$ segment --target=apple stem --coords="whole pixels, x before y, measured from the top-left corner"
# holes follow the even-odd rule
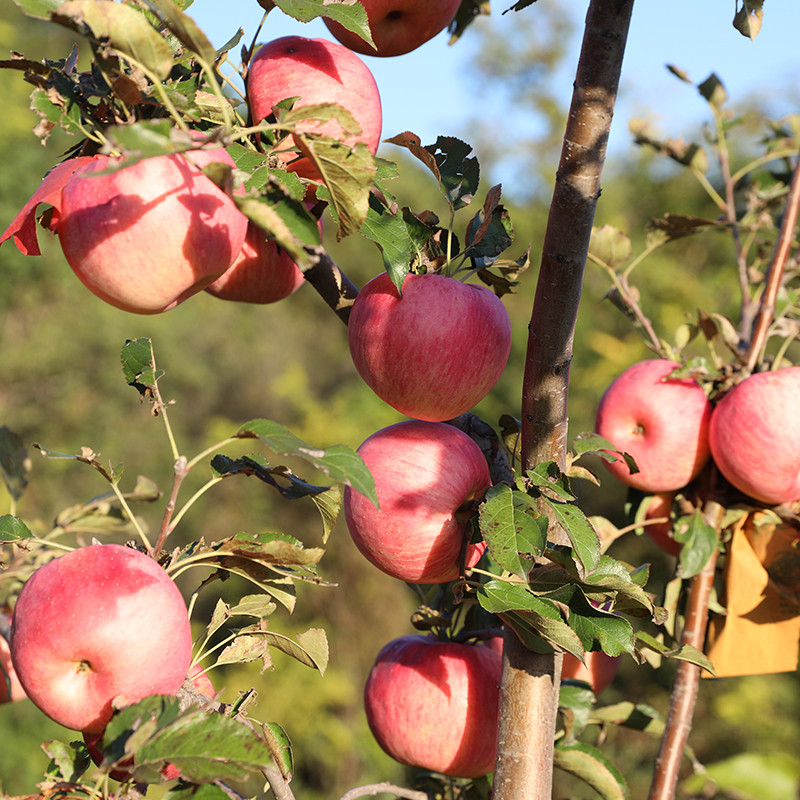
[[[658,756],[655,762],[653,777],[648,800],[672,800],[675,795],[681,763],[692,724],[692,720],[699,689],[701,667],[686,661],[679,661],[672,690],[666,725]],[[708,605],[713,586],[719,549],[715,548],[702,570],[691,579],[691,586],[688,598],[682,643],[690,645],[702,651],[705,641],[709,612]],[[710,501],[705,504],[703,515],[707,523],[719,530],[725,513],[725,507],[716,501]]]
[[[762,293],[753,333],[747,349],[746,358],[746,374],[751,374],[762,355],[768,336],[770,327],[773,323],[778,293],[782,284],[785,267],[793,242],[800,214],[800,157],[794,171],[783,215],[782,223],[771,262],[768,269],[765,288]]]
[[[584,34],[545,235],[530,323],[522,397],[522,471],[544,461],[554,461],[564,469],[567,449],[567,399],[575,329],[596,206],[600,193],[601,177],[634,1],[591,0],[586,16]],[[501,717],[493,800],[551,800],[552,794],[554,743],[562,658],[561,654],[538,654],[526,649],[512,631],[504,635],[504,659],[501,689]],[[567,540],[564,531],[552,526],[558,542]]]

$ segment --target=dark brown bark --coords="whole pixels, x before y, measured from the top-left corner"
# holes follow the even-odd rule
[[[522,441],[524,469],[549,459],[564,466],[567,447],[567,396],[574,335],[592,226],[632,9],[634,0],[592,0],[586,18],[585,31],[544,243],[529,332],[522,402]],[[493,800],[550,800],[552,792],[553,748],[560,678],[561,656],[535,654],[523,647],[512,633],[506,632],[501,697],[501,717]],[[552,539],[564,541],[563,531],[554,530]]]

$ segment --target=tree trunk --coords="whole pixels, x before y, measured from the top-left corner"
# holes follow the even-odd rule
[[[567,393],[575,327],[601,175],[634,0],[591,0],[585,23],[585,31],[546,231],[529,332],[522,401],[523,471],[543,461],[555,461],[563,467],[567,448]],[[498,749],[493,800],[551,800],[552,791],[553,749],[562,657],[538,654],[528,650],[507,630],[505,640]],[[550,540],[565,542],[563,531],[551,529]]]

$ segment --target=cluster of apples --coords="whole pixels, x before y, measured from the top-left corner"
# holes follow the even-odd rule
[[[14,605],[7,659],[1,647],[6,640],[0,636],[0,662],[10,680],[12,700],[27,696],[44,714],[65,727],[82,733],[91,757],[100,764],[104,728],[115,710],[154,694],[176,694],[188,676],[197,691],[213,698],[214,689],[206,674],[191,662],[192,637],[186,605],[179,589],[155,560],[135,549],[114,544],[95,544],[75,549],[40,566],[25,583]],[[166,780],[179,777],[174,765],[167,765],[161,773]],[[124,781],[127,772],[118,768],[111,776]]]
[[[467,569],[477,564],[486,544],[469,542],[469,519],[492,480],[484,453],[467,434],[443,420],[450,418],[453,398],[459,403],[457,414],[468,410],[475,385],[482,385],[486,394],[494,383],[481,374],[473,383],[470,337],[445,337],[440,349],[425,350],[426,329],[413,323],[438,306],[427,306],[427,299],[443,290],[460,309],[458,297],[476,288],[476,299],[485,291],[439,275],[407,276],[402,297],[383,275],[374,280],[358,295],[348,325],[355,364],[360,353],[372,369],[366,380],[390,405],[421,416],[390,425],[369,436],[357,450],[374,477],[379,505],[347,486],[344,493],[344,514],[353,542],[370,563],[394,578],[416,584],[442,583],[458,578],[462,559]],[[390,641],[380,652],[365,685],[365,709],[370,728],[384,751],[402,763],[456,777],[476,777],[491,772],[495,758],[502,656],[497,651],[472,643],[439,640],[433,636],[409,635]],[[505,343],[497,354],[477,359],[479,373],[499,374],[509,354]],[[446,325],[470,319],[459,309],[446,318],[447,304],[440,304],[436,312]],[[496,326],[475,328],[477,351],[498,332]],[[428,386],[418,382],[413,365],[420,365]]]
[[[57,235],[67,262],[88,289],[111,305],[132,313],[153,314],[167,311],[202,290],[222,299],[254,303],[272,303],[289,296],[303,284],[303,274],[287,254],[237,208],[230,189],[220,187],[202,170],[217,162],[235,169],[233,159],[220,146],[206,146],[185,152],[147,158],[118,169],[112,169],[121,159],[99,155],[74,157],[54,167],[1,237],[0,242],[13,239],[22,253],[39,256],[35,216],[38,206],[44,202],[53,208],[43,220],[46,228]],[[334,102],[348,109],[362,130],[358,136],[343,136],[335,119],[318,125],[314,119],[297,125],[297,130],[331,135],[351,146],[362,140],[374,155],[378,148],[382,123],[380,96],[373,75],[357,55],[339,43],[288,35],[261,46],[250,62],[247,83],[248,108],[254,124],[264,120],[279,101],[296,96],[295,107]],[[307,178],[319,179],[308,159],[279,143],[277,155],[284,168]]]
[[[690,377],[669,378],[681,365],[668,360],[650,359],[632,365],[611,383],[599,402],[595,430],[633,458],[640,471],[631,473],[624,461],[608,462],[607,467],[620,481],[654,497],[647,514],[652,518],[669,514],[673,497],[698,476],[711,459],[723,477],[752,502],[769,506],[794,503],[800,499],[800,367],[794,366],[750,374],[712,402],[699,382]],[[680,548],[670,536],[671,525],[652,525],[645,528],[666,551],[674,553]]]

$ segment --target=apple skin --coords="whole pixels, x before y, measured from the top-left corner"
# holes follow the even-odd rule
[[[244,243],[248,222],[229,196],[201,172],[201,167],[213,161],[229,161],[223,150],[196,150],[189,155],[175,154],[143,159],[111,174],[95,175],[110,165],[110,159],[100,159],[81,166],[64,186],[61,197],[61,212],[57,231],[65,257],[77,276],[94,294],[117,308],[137,314],[154,314],[170,310],[217,279],[233,263]]]
[[[489,469],[480,447],[466,434],[448,424],[408,420],[383,428],[366,439],[357,450],[375,479],[380,508],[376,508],[368,498],[347,486],[344,493],[344,512],[347,525],[356,546],[369,562],[388,575],[410,583],[425,584],[446,582],[458,578],[459,562],[465,534],[465,522],[459,519],[456,512],[465,504],[478,499],[491,484]],[[485,543],[466,545],[466,567],[474,566],[485,550]]]
[[[493,771],[496,757],[502,657],[490,647],[439,640],[427,635],[408,635],[393,640],[382,648],[369,674],[364,691],[365,710],[370,729],[383,750],[400,763],[433,771],[454,777],[475,778]]]
[[[192,680],[193,688],[199,693],[211,698],[215,697],[215,688],[207,674],[199,664],[193,664],[190,669],[187,678]],[[103,755],[102,751],[104,731],[97,733],[83,732],[83,738],[92,761],[97,765],[103,764]],[[123,767],[133,762],[133,759],[128,759],[116,769],[110,771],[110,777],[121,782],[128,780],[131,772]],[[175,780],[181,776],[180,770],[174,764],[167,764],[161,771],[162,778],[166,781]]]
[[[24,585],[15,604],[10,644],[14,667],[27,696],[47,715],[66,728],[92,733],[102,732],[115,707],[125,706],[153,694],[175,694],[180,688],[191,663],[192,636],[185,602],[175,583],[153,559],[134,549],[112,544],[99,544],[79,548],[40,567]]]
[[[613,657],[602,651],[585,652],[585,663],[570,653],[564,653],[561,676],[562,680],[570,679],[583,681],[589,684],[596,695],[600,694],[610,685],[617,673],[619,667],[620,657]]]
[[[673,538],[673,522],[670,518],[667,522],[650,524],[643,526],[643,530],[652,541],[662,550],[669,555],[677,557],[680,553],[682,545]],[[645,513],[645,520],[667,517],[671,516],[672,505],[676,494],[675,492],[661,492],[653,494]]]
[[[367,385],[384,401],[407,416],[427,421],[442,421],[454,418],[469,410],[482,400],[496,384],[508,361],[511,343],[511,327],[508,312],[500,299],[489,289],[437,274],[406,275],[401,297],[387,273],[382,273],[369,281],[357,295],[348,322],[349,347],[354,366]]]
[[[362,141],[374,155],[379,146],[382,126],[382,111],[379,90],[370,70],[357,55],[343,45],[323,39],[314,39],[293,35],[278,38],[260,47],[250,63],[246,84],[248,103],[253,123],[259,123],[272,113],[272,108],[284,99],[298,97],[294,108],[325,103],[338,104],[350,112],[362,131],[358,135],[341,139],[341,127],[334,119],[322,124],[311,121],[298,124],[297,130],[303,133],[319,133],[339,139],[351,147]],[[306,178],[320,181],[320,175],[307,158],[288,152],[280,155],[284,168]]]
[[[375,50],[359,36],[349,31],[340,24],[328,18],[323,20],[330,32],[342,44],[360,54],[382,57],[393,57],[413,51],[442,31],[453,19],[462,0],[361,0],[365,8],[371,33],[375,46]]]
[[[678,490],[695,478],[709,460],[710,454],[708,435],[712,406],[700,384],[692,378],[663,380],[680,364],[666,360],[651,359],[636,363],[616,378],[606,390],[598,406],[595,427],[596,432],[633,457],[640,471],[632,475],[624,461],[605,462],[609,471],[624,484],[648,493]]]
[[[773,371],[753,374],[734,386],[717,404],[712,415],[709,435],[712,457],[721,474],[735,487],[745,494],[769,506],[800,500],[800,367],[789,367]]]
[[[220,299],[258,304],[270,304],[286,298],[299,289],[305,282],[304,274],[286,252],[280,248],[274,240],[268,240],[266,232],[251,221],[241,251],[229,269],[204,291]]]
[[[10,648],[8,640],[0,633],[0,703],[19,701],[26,698],[27,696],[16,674],[12,661]],[[7,614],[1,614],[10,625],[12,619],[11,615]],[[6,680],[6,676],[10,685],[10,692]]]

